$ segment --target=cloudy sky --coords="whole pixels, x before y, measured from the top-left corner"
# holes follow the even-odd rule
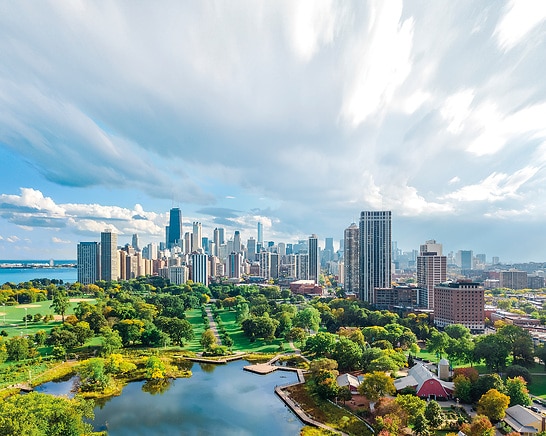
[[[192,220],[202,221],[205,237],[215,226],[225,227],[227,236],[240,229],[243,239],[256,235],[256,222],[264,222],[264,239],[291,242],[313,233],[338,240],[361,210],[393,210],[393,238],[403,250],[411,250],[430,238],[443,243],[445,252],[469,249],[508,261],[546,261],[546,2],[538,1],[289,1],[122,2],[62,1],[3,2],[0,6],[0,158],[0,259],[75,258],[77,241],[96,240],[104,227],[116,228],[124,245],[136,231],[144,243],[162,240],[168,211],[174,205],[182,209],[187,230]]]

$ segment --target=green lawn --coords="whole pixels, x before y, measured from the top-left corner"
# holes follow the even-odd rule
[[[22,320],[26,314],[31,315],[39,314],[43,316],[48,314],[55,315],[50,307],[51,301],[49,300],[26,304],[22,304],[11,306],[0,306],[0,330],[4,330],[8,333],[8,337],[29,334],[33,334],[37,331],[42,329],[48,332],[56,325],[60,325],[60,321],[54,321],[47,323],[41,321],[37,322],[30,321],[26,323]],[[74,307],[77,307],[77,302],[71,302],[68,310],[65,315],[73,314]],[[93,299],[88,300],[92,305],[97,301]]]
[[[532,383],[528,387],[530,394],[541,397],[541,398],[546,399],[546,373],[543,373],[543,367],[541,364],[541,372],[533,372],[532,379]],[[536,375],[542,373],[544,375]]]
[[[201,336],[205,329],[204,323],[203,322],[201,309],[192,309],[185,312],[186,318],[192,325],[194,334],[194,339],[188,342],[184,345],[184,349],[194,352],[202,352],[203,349],[200,343]]]
[[[219,312],[220,318],[224,327],[234,342],[232,349],[234,352],[241,351],[270,353],[274,353],[278,351],[280,346],[284,341],[281,339],[276,339],[272,341],[257,340],[252,342],[245,336],[239,325],[236,321],[236,315],[234,311],[229,311],[228,309],[224,309]]]

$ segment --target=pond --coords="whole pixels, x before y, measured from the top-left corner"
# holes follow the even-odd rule
[[[257,435],[263,436],[274,435],[298,435],[303,425],[299,420],[274,393],[275,386],[291,383],[298,380],[294,372],[277,371],[267,375],[259,375],[243,371],[246,361],[237,361],[224,365],[204,365],[194,364],[191,368],[193,374],[191,378],[176,379],[165,385],[155,386],[145,382],[135,382],[127,385],[120,396],[108,400],[96,407],[94,424],[96,430],[108,430],[109,436],[144,435]],[[48,392],[48,383],[42,388],[42,392]]]

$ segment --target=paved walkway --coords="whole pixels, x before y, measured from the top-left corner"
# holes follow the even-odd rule
[[[206,306],[205,304],[205,309],[208,319],[210,328],[214,334],[217,340],[218,344],[222,344],[222,341],[218,332],[216,323],[213,317],[209,304],[207,304]]]

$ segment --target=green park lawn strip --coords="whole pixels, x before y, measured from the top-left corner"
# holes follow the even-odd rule
[[[231,349],[235,352],[250,352],[273,353],[278,352],[280,347],[283,343],[283,339],[276,339],[272,341],[265,341],[259,338],[252,343],[248,337],[247,338],[236,320],[236,312],[224,309],[219,311],[219,314],[222,324],[234,343]]]
[[[546,373],[543,373],[544,369],[543,365],[540,365],[540,372],[533,370],[532,379],[532,383],[527,386],[531,395],[537,396],[546,399]]]
[[[200,341],[202,334],[205,330],[205,325],[203,321],[201,309],[191,309],[185,312],[186,318],[191,324],[193,329],[194,334],[194,338],[188,342],[184,344],[184,349],[197,353],[203,351],[203,347],[201,346]]]

